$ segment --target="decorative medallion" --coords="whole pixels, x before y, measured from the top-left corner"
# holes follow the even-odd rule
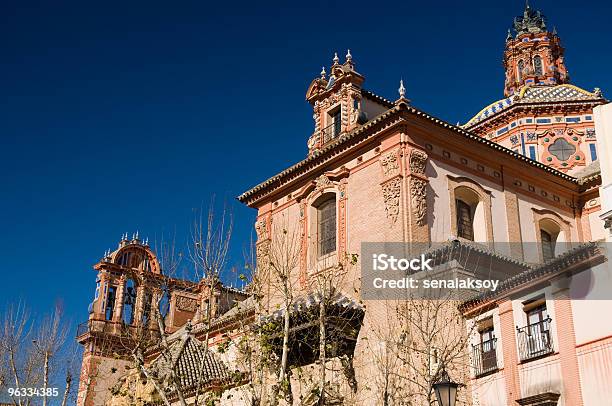
[[[426,163],[428,157],[426,153],[417,149],[413,149],[410,154],[409,163],[409,168],[412,173],[423,174],[425,173]]]
[[[320,175],[315,181],[315,190],[320,190],[332,184],[331,180],[325,175]]]
[[[381,157],[380,162],[383,172],[384,176],[387,177],[395,175],[399,173],[399,162],[396,150]]]

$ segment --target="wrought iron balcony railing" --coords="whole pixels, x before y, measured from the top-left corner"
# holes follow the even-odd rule
[[[517,327],[519,351],[519,356],[521,361],[525,361],[543,356],[553,352],[552,337],[550,330],[551,317],[548,318],[539,322],[531,324],[521,328]]]
[[[472,347],[473,363],[476,377],[484,375],[498,370],[497,359],[497,338],[491,338],[490,340],[484,341],[481,343]]]
[[[322,143],[325,144],[340,135],[341,129],[341,121],[337,120],[320,130],[321,132]]]

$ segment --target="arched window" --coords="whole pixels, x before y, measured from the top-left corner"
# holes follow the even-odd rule
[[[473,213],[472,208],[469,204],[460,199],[456,199],[457,227],[458,236],[465,239],[469,240],[474,241]]]
[[[554,258],[555,246],[555,242],[551,234],[546,231],[541,229],[540,234],[542,246],[542,250],[543,260],[547,261]]]
[[[316,206],[317,212],[318,250],[318,255],[321,256],[332,253],[336,250],[336,204],[335,195],[331,194]]]
[[[541,252],[543,261],[547,261],[554,258],[561,251],[557,244],[560,239],[563,240],[559,235],[563,233],[558,223],[550,218],[544,218],[539,223],[539,231],[541,247]]]
[[[136,301],[136,284],[133,279],[128,279],[126,283],[125,288],[123,302],[123,311],[122,318],[124,323],[131,325],[134,321],[134,317]]]
[[[542,59],[539,55],[535,55],[537,56],[534,56],[533,61],[535,75],[539,76],[543,75],[543,70]]]
[[[113,319],[117,287],[115,286],[110,286],[108,290],[106,299],[104,313],[105,311],[105,319],[109,321]]]
[[[522,60],[521,59],[518,63],[518,72],[517,76],[519,83],[522,79],[522,76],[524,68],[524,61]]]
[[[147,327],[149,323],[151,318],[152,302],[152,296],[151,292],[147,291],[144,294],[143,300],[143,304],[142,309],[143,307],[141,322],[143,326]]]

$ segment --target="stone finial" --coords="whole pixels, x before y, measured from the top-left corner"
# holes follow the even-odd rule
[[[512,34],[510,29],[508,29],[506,40],[506,42],[508,42],[512,40],[513,38]]]
[[[352,61],[352,56],[349,48],[347,51],[346,57],[346,61],[348,62]]]
[[[337,65],[339,62],[339,58],[337,52],[335,52],[334,55],[333,61],[334,65]]]
[[[603,94],[601,89],[597,87],[595,89],[594,87],[593,93],[598,97],[603,97]]]
[[[326,75],[325,67],[323,66],[321,71],[320,74],[321,78],[324,79],[325,79]]]
[[[406,90],[403,83],[403,79],[401,79],[400,82],[400,86],[398,90],[401,99],[405,97]]]

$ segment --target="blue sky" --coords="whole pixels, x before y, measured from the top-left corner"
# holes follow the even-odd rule
[[[0,178],[2,189],[0,204],[0,245],[3,292],[0,307],[20,298],[28,302],[35,312],[45,311],[58,299],[63,299],[68,316],[75,322],[85,321],[94,290],[95,273],[91,268],[107,248],[114,248],[122,233],[138,231],[151,239],[176,232],[179,242],[187,233],[193,210],[208,202],[212,194],[231,203],[235,220],[231,264],[239,265],[250,237],[254,212],[233,200],[240,193],[306,156],[306,141],[313,129],[311,109],[304,99],[306,88],[324,64],[329,67],[334,50],[342,57],[350,47],[359,72],[366,76],[365,87],[393,100],[397,97],[398,80],[402,77],[414,105],[451,122],[464,121],[489,102],[502,97],[503,79],[501,59],[506,33],[514,16],[522,13],[524,2],[463,1],[411,2],[390,2],[217,2],[4,2],[0,16]],[[556,26],[566,48],[566,62],[574,83],[590,90],[596,86],[612,92],[610,71],[612,44],[607,22],[611,7],[607,1],[576,2],[544,0],[531,2]]]

